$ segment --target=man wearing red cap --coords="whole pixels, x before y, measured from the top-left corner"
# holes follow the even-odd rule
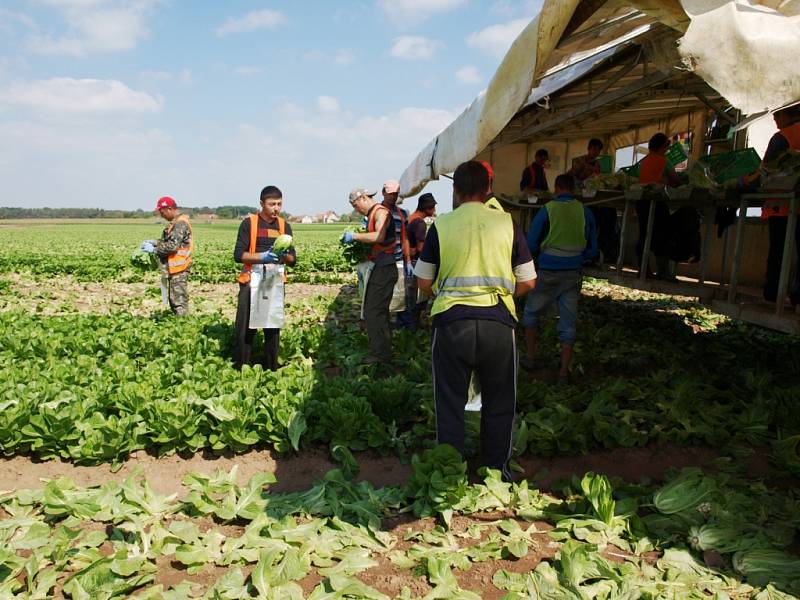
[[[491,165],[488,161],[482,160],[480,162],[486,170],[489,178],[489,189],[487,193],[487,198],[485,205],[490,208],[504,212],[502,206],[495,196],[493,190],[493,182],[495,174]]]
[[[164,196],[157,201],[156,210],[168,223],[167,227],[163,230],[161,240],[145,240],[140,247],[143,251],[157,254],[161,262],[162,278],[162,283],[166,279],[166,296],[172,311],[176,316],[186,316],[188,312],[188,278],[192,261],[193,240],[192,231],[188,216],[179,212],[176,202],[170,197]]]

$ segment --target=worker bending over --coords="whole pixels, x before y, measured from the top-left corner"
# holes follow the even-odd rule
[[[538,339],[538,328],[550,305],[556,302],[558,309],[557,335],[561,344],[561,362],[558,382],[567,383],[576,335],[577,310],[583,275],[583,264],[597,255],[597,233],[595,221],[591,211],[574,197],[575,181],[570,174],[561,174],[555,180],[555,198],[538,211],[532,222],[528,235],[528,245],[533,256],[538,256],[538,279],[536,289],[527,299],[522,321],[525,332],[527,355],[521,362],[525,368],[533,369]]]
[[[485,204],[489,187],[488,173],[480,162],[470,161],[457,166],[453,178],[453,192],[457,209],[438,218],[428,231],[423,251],[414,270],[420,289],[435,296],[431,312],[433,318],[432,361],[438,444],[447,443],[464,453],[464,409],[467,402],[471,374],[475,372],[482,391],[481,430],[481,457],[484,465],[501,471],[506,481],[512,478],[507,465],[511,452],[516,396],[515,296],[522,296],[535,287],[536,272],[522,232],[507,213],[488,208]]]

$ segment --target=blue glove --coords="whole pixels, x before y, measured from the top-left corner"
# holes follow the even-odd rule
[[[414,272],[414,268],[411,262],[406,262],[404,266],[405,266],[405,275],[407,278],[411,278],[413,276]]]
[[[353,232],[348,231],[343,234],[342,238],[342,242],[346,244],[349,244],[354,242],[354,236]]]
[[[154,253],[155,251],[155,246],[152,240],[147,240],[141,243],[140,250],[147,253]]]
[[[262,263],[267,264],[277,264],[279,261],[279,256],[270,250],[261,254],[261,259]]]

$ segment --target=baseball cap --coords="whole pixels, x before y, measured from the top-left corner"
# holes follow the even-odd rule
[[[495,175],[493,169],[491,165],[488,161],[484,160],[481,160],[480,163],[484,166],[487,171],[490,180],[493,180]]]
[[[399,181],[393,179],[389,179],[384,182],[383,186],[383,190],[387,193],[397,193],[400,189],[400,185]]]
[[[352,190],[349,194],[349,201],[352,202],[358,198],[362,196],[374,197],[377,192],[363,187],[359,187]]]
[[[165,196],[158,199],[155,211],[156,210],[160,210],[164,208],[177,208],[177,205],[173,198]]]
[[[418,207],[421,209],[425,209],[430,208],[436,205],[437,203],[432,193],[425,193],[420,195],[418,201]]]

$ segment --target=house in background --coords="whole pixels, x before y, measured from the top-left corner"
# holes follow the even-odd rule
[[[336,212],[328,210],[324,212],[316,214],[314,217],[314,222],[319,223],[334,223],[339,222],[340,216]]]

